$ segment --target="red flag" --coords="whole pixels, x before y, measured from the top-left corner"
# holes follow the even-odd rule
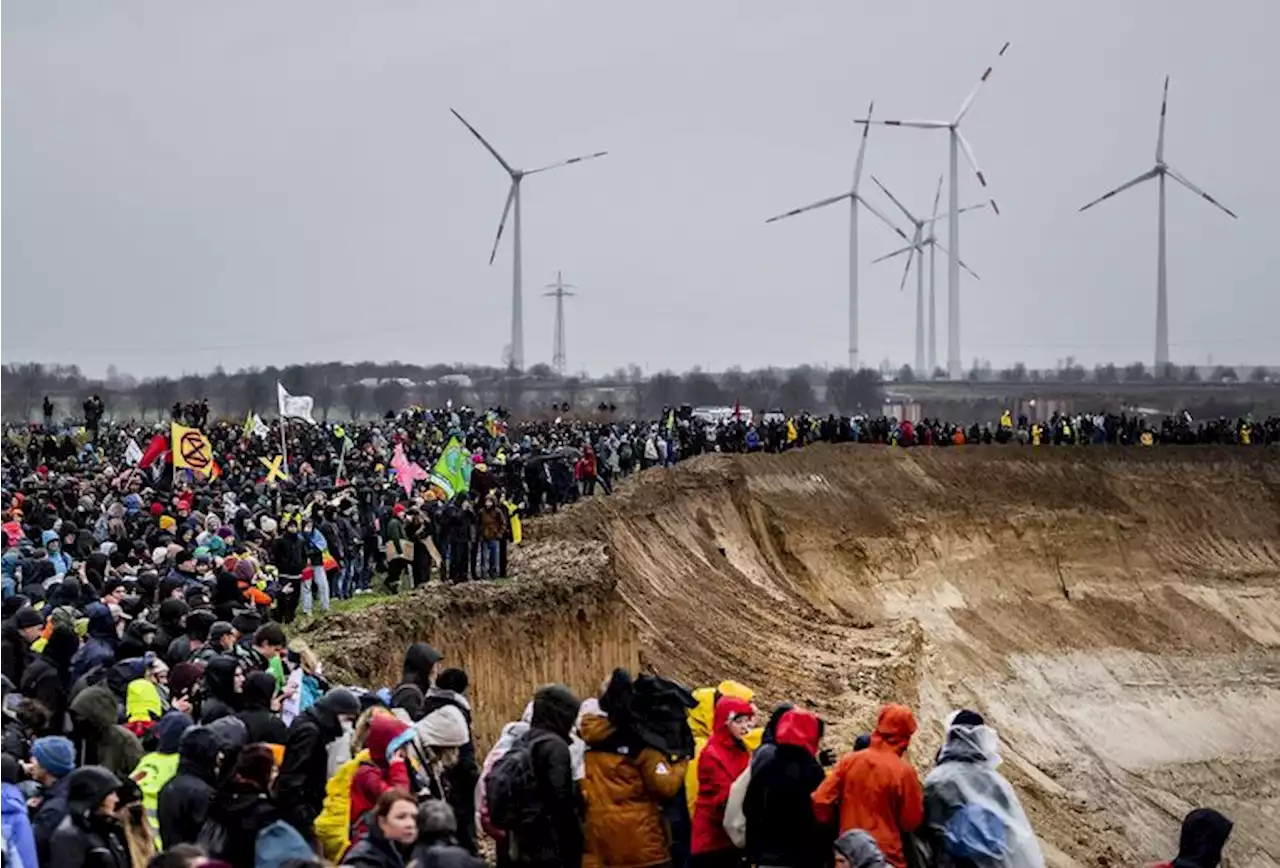
[[[144,468],[149,467],[166,452],[168,451],[170,443],[168,435],[163,434],[157,434],[150,443],[139,462],[139,466]]]
[[[741,416],[740,399],[735,399],[734,411],[733,416],[736,420],[740,420]]]

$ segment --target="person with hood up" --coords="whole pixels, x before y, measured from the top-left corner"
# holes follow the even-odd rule
[[[242,707],[237,715],[244,723],[247,729],[249,742],[283,745],[287,737],[287,727],[281,718],[272,708],[276,693],[276,679],[270,672],[257,671],[248,675],[244,680],[241,701]]]
[[[169,674],[169,667],[162,659],[151,652],[147,652],[141,677],[128,682],[126,697],[126,717],[130,730],[139,735],[144,734],[151,725],[168,711],[171,706],[167,685]]]
[[[845,832],[834,842],[834,868],[886,868],[886,862],[874,838],[864,830],[856,829]]]
[[[18,786],[19,765],[16,759],[6,753],[3,758],[2,782],[0,786],[0,833],[3,839],[4,865],[8,868],[12,864],[18,868],[39,868],[36,844],[25,798]]]
[[[86,606],[84,610],[88,623],[86,640],[73,657],[71,663],[71,679],[73,684],[91,670],[110,664],[115,658],[120,639],[112,613],[106,605],[96,601]]]
[[[828,847],[813,814],[812,794],[823,781],[824,773],[817,757],[821,734],[821,724],[816,715],[806,710],[794,708],[782,713],[773,736],[773,746],[766,751],[763,747],[751,766],[751,774],[743,804],[743,811],[746,821],[746,853],[752,864],[793,868],[822,868],[827,859]]]
[[[582,789],[586,810],[584,829],[585,847],[583,868],[646,868],[671,862],[669,834],[663,821],[662,803],[678,795],[683,786],[687,760],[675,760],[641,741],[634,733],[632,711],[633,689],[630,674],[621,668],[613,673],[598,702],[590,700],[584,703],[578,729],[587,748]]]
[[[1182,822],[1178,856],[1171,861],[1158,864],[1152,868],[1217,868],[1221,861],[1222,854],[1233,827],[1232,821],[1217,811],[1200,807],[1188,813]]]
[[[4,674],[14,686],[21,684],[26,668],[35,660],[31,645],[41,634],[45,621],[41,614],[28,605],[24,605],[0,625],[0,663]]]
[[[350,748],[353,755],[351,760],[341,763],[326,783],[326,791],[321,813],[314,822],[314,831],[326,858],[333,862],[337,862],[350,845],[350,809],[351,783],[361,764],[371,761],[371,755],[365,744],[372,721],[377,716],[394,716],[385,706],[375,705],[362,712],[352,730]]]
[[[116,697],[108,688],[97,685],[83,689],[71,703],[70,710],[82,765],[101,765],[119,777],[127,777],[144,754],[140,741],[131,731],[117,723],[119,711]]]
[[[31,760],[24,765],[27,778],[40,786],[41,790],[31,806],[31,822],[41,866],[48,863],[48,846],[54,832],[68,812],[68,777],[75,769],[75,749],[70,740],[61,736],[47,736],[36,740],[32,745]]]
[[[168,848],[181,843],[195,844],[207,816],[209,805],[214,796],[222,745],[217,734],[207,726],[193,726],[183,733],[179,741],[177,770],[175,775],[160,789],[157,799],[157,816],[159,836]]]
[[[121,785],[120,779],[109,770],[97,765],[89,765],[71,773],[68,783],[68,811],[51,838],[49,865],[59,868],[131,868],[128,848],[120,822],[116,815],[118,802],[117,791]]]
[[[700,868],[716,868],[739,865],[742,854],[734,846],[723,826],[725,812],[732,784],[748,768],[750,752],[742,740],[754,726],[755,710],[751,703],[738,697],[725,695],[720,697],[715,706],[713,733],[703,750],[698,765],[698,787],[692,822],[692,862]]]
[[[59,624],[52,630],[43,650],[25,670],[19,688],[21,693],[41,703],[50,712],[50,730],[47,734],[61,734],[64,730],[70,689],[72,685],[71,673],[72,669],[71,662],[81,642],[72,627]]]
[[[45,548],[50,562],[53,566],[55,575],[69,575],[72,571],[72,559],[62,549],[62,544],[57,533],[52,530],[44,530],[41,535],[41,545]]]
[[[368,760],[360,763],[351,781],[349,820],[352,830],[351,841],[356,842],[369,831],[365,819],[366,814],[371,811],[385,792],[395,789],[406,790],[410,788],[410,777],[403,747],[391,752],[391,744],[409,729],[408,725],[392,715],[377,715],[370,720],[365,746],[369,754]]]
[[[583,838],[577,791],[575,786],[569,745],[572,731],[578,715],[580,702],[569,688],[559,684],[540,687],[535,693],[529,730],[511,750],[528,749],[536,784],[536,804],[540,818],[535,824],[512,830],[508,840],[509,854],[515,864],[543,868],[580,868],[583,854]]]
[[[685,783],[685,795],[690,819],[694,816],[698,785],[697,771],[700,755],[711,737],[714,727],[715,706],[720,696],[732,696],[751,702],[754,697],[754,690],[735,681],[725,680],[715,687],[706,687],[695,689],[692,694],[697,704],[688,712],[688,723],[694,738],[694,759],[688,764]],[[759,730],[752,730],[744,739],[744,744],[753,751],[760,746],[763,732]]]
[[[996,769],[1000,761],[997,734],[975,711],[959,710],[948,718],[944,741],[935,767],[927,776],[924,786],[924,827],[939,868],[977,863],[1005,868],[1042,868],[1044,861],[1034,833],[1013,788]]]
[[[407,712],[411,720],[415,722],[421,719],[425,713],[423,704],[426,696],[432,685],[432,676],[435,665],[444,658],[440,652],[426,642],[417,642],[410,645],[406,650],[403,661],[401,682],[393,689],[390,704],[392,708],[402,708]]]
[[[143,756],[129,777],[140,789],[145,810],[158,849],[163,849],[162,839],[159,832],[158,803],[160,791],[177,773],[180,760],[178,752],[183,734],[195,724],[188,714],[176,711],[165,714],[156,724],[157,745],[155,750]]]
[[[203,678],[203,694],[200,705],[199,721],[203,726],[224,717],[234,715],[241,705],[245,680],[244,667],[238,658],[225,655],[216,658],[206,666]]]
[[[363,868],[405,868],[418,836],[418,805],[413,795],[401,788],[391,788],[382,793],[375,804],[362,818],[362,824],[368,830],[348,852],[341,864]]]
[[[417,840],[411,856],[411,863],[424,868],[484,868],[486,862],[457,844],[455,835],[457,826],[456,819],[448,804],[439,800],[428,800],[420,804],[417,813]],[[500,852],[498,865],[504,864]]]
[[[355,695],[344,689],[334,689],[292,721],[287,735],[283,760],[275,786],[286,819],[306,840],[311,840],[313,822],[322,811],[328,774],[328,745],[340,737],[360,713],[360,705]]]
[[[890,703],[880,710],[870,746],[864,750],[852,751],[844,755],[813,795],[814,814],[820,823],[828,823],[838,815],[840,833],[862,828],[872,835],[888,863],[896,868],[906,868],[907,864],[902,841],[902,834],[913,832],[921,825],[924,816],[923,795],[915,770],[903,757],[917,728],[914,714],[904,706]]]
[[[211,803],[201,837],[208,848],[210,858],[223,861],[234,868],[253,868],[259,832],[281,819],[281,813],[271,795],[271,786],[275,773],[274,756],[270,747],[260,742],[245,746],[239,753],[229,778],[219,789]]]
[[[167,659],[170,646],[174,641],[185,634],[185,623],[189,610],[186,602],[178,599],[166,599],[160,603],[156,620],[156,631],[152,639],[152,650],[162,658]]]

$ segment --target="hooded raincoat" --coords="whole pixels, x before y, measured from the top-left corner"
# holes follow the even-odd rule
[[[700,757],[698,772],[698,786],[692,824],[692,854],[696,855],[733,849],[733,844],[723,826],[725,811],[733,782],[748,768],[751,753],[744,743],[736,738],[729,728],[730,716],[753,713],[753,708],[747,700],[732,696],[722,696],[715,705],[714,730]]]
[[[897,868],[907,868],[901,835],[918,829],[923,819],[923,795],[915,770],[902,756],[908,748],[916,727],[915,715],[905,706],[892,704],[882,707],[868,749],[845,754],[813,795],[814,812],[818,822],[828,822],[838,815],[840,833],[862,828],[874,837],[887,862]]]
[[[924,787],[925,825],[933,851],[940,855],[939,864],[946,868],[945,855],[952,853],[992,868],[1042,868],[1044,861],[1033,830],[1012,787],[996,770],[999,760],[997,732],[989,726],[953,725],[949,727],[935,768],[927,776]],[[984,828],[1001,830],[989,836],[981,834]]]

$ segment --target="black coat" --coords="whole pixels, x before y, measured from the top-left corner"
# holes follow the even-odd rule
[[[36,700],[46,707],[50,713],[50,723],[49,732],[41,734],[61,735],[64,731],[65,714],[68,706],[69,696],[69,668],[64,672],[60,672],[57,666],[44,655],[40,655],[26,668],[20,687],[21,694]]]
[[[350,849],[343,860],[342,864],[362,868],[405,868],[407,856],[398,846],[384,836],[371,815],[367,814],[366,821],[369,833]]]
[[[25,670],[34,656],[29,644],[21,634],[14,620],[8,619],[0,623],[0,668],[13,685],[20,685]]]
[[[813,813],[811,796],[825,776],[816,758],[803,747],[791,745],[767,745],[761,748],[757,761],[752,763],[751,777],[743,805],[747,831],[746,851],[752,863],[797,868],[822,868],[830,852],[830,841],[821,835]]]
[[[195,843],[208,814],[210,804],[215,794],[215,765],[221,746],[216,735],[208,728],[200,727],[184,734],[179,751],[180,759],[176,775],[160,789],[157,801],[157,817],[160,836],[166,847],[181,843]]]
[[[275,678],[269,672],[254,672],[247,677],[244,685],[242,698],[243,708],[237,715],[245,724],[247,731],[247,743],[284,744],[287,738],[288,729],[279,716],[272,712],[270,706],[275,690]]]
[[[460,747],[457,763],[445,770],[442,777],[447,790],[447,801],[453,809],[457,823],[456,841],[474,855],[479,853],[475,825],[475,790],[480,778],[480,771],[473,739]],[[451,705],[459,709],[465,717],[469,734],[472,730],[472,713],[469,705],[453,692],[432,688],[427,692],[422,705],[424,717],[444,706]]]
[[[227,831],[226,846],[221,852],[209,853],[211,857],[225,861],[234,868],[253,868],[258,833],[281,818],[280,810],[268,795],[257,791],[246,785],[234,781],[220,791],[210,805],[207,819],[218,822]]]
[[[39,860],[41,865],[51,865],[49,849],[51,840],[56,830],[69,811],[68,801],[69,775],[56,781],[42,793],[40,805],[31,812],[31,823]]]
[[[540,688],[535,695],[530,729],[522,738],[528,742],[533,769],[537,780],[537,798],[540,816],[537,823],[513,833],[512,854],[518,863],[579,868],[583,850],[583,836],[579,809],[580,801],[573,776],[569,742],[570,733],[579,711],[578,699],[566,688],[558,685]]]
[[[327,780],[327,745],[341,735],[341,727],[336,716],[323,707],[323,699],[293,719],[287,733],[284,757],[275,786],[283,811],[283,817],[305,837],[310,837],[314,821],[322,810]]]
[[[97,815],[86,817],[69,814],[63,818],[53,835],[50,843],[48,864],[60,868],[132,868],[128,850],[124,840],[123,831],[117,822]]]
[[[281,576],[299,576],[308,564],[306,544],[297,534],[282,533],[275,541],[272,546],[272,561]]]

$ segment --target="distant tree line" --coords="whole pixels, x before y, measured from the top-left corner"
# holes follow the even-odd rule
[[[665,371],[647,377],[635,364],[600,377],[558,376],[544,363],[522,372],[494,367],[361,362],[248,368],[230,374],[220,366],[210,374],[138,379],[110,367],[104,379],[87,378],[76,365],[11,364],[2,367],[3,409],[6,419],[39,419],[46,395],[55,402],[57,418],[79,418],[84,400],[97,393],[106,403],[109,418],[165,419],[174,404],[208,399],[214,416],[243,417],[250,412],[273,414],[278,380],[293,394],[313,396],[317,419],[361,419],[414,405],[437,407],[451,401],[456,405],[501,406],[529,413],[590,412],[602,408],[624,416],[656,418],[663,408],[682,405],[740,406],[746,409],[847,413],[874,412],[883,404],[882,379],[874,370],[825,370],[806,366],[745,371],[736,367],[715,375],[696,368],[682,374]]]

